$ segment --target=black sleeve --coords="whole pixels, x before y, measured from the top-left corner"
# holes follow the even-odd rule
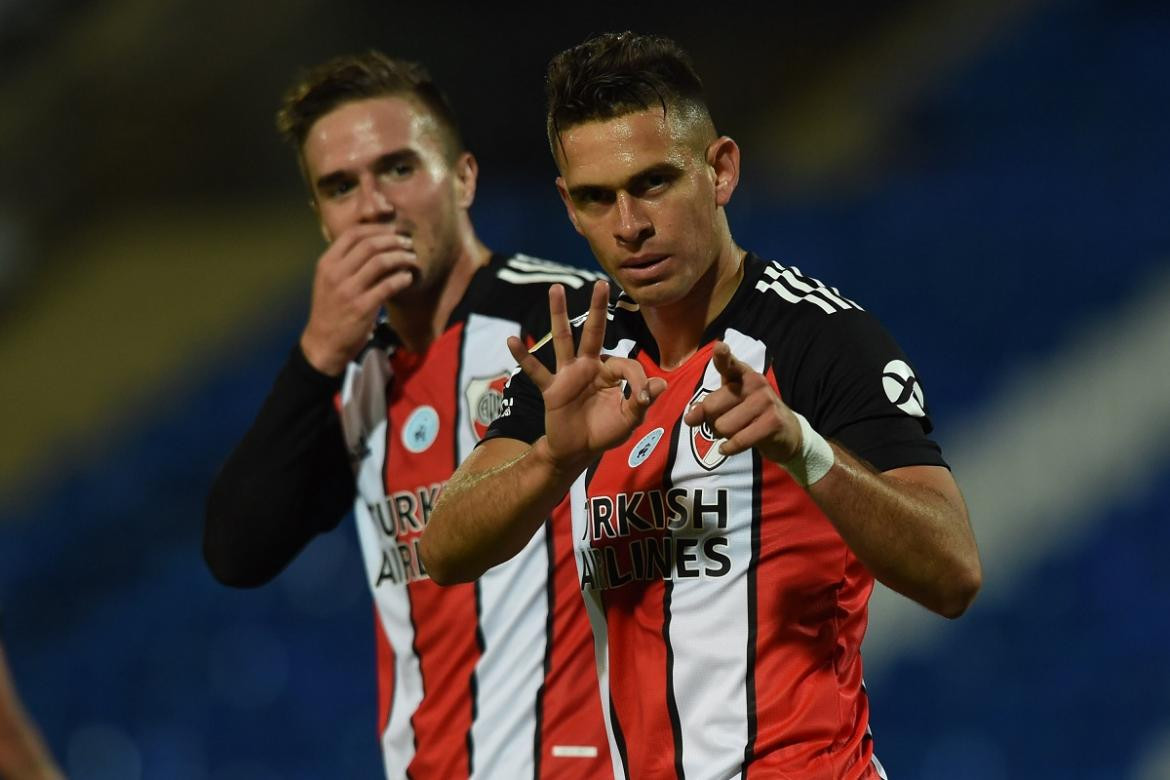
[[[528,376],[518,369],[506,386],[501,413],[488,429],[482,441],[500,437],[517,439],[532,445],[544,432],[544,409],[542,395]],[[522,323],[522,336],[528,344],[541,345],[535,354],[551,370],[555,369],[555,358],[551,342],[540,344],[551,333],[551,323],[546,294],[541,304],[532,307]],[[589,283],[577,288],[565,287],[567,314],[571,319],[588,312],[592,296],[593,284]],[[615,284],[611,286],[611,300],[615,299],[618,292]],[[581,334],[577,327],[573,330],[575,342]]]
[[[881,471],[912,465],[947,465],[937,444],[928,438],[932,425],[917,375],[899,346],[871,314],[853,309],[826,315],[813,311],[776,346],[773,367],[782,396],[795,411],[802,413],[823,437],[834,439]]]
[[[228,585],[251,588],[271,580],[295,557],[314,535],[336,527],[351,505],[357,491],[349,463],[340,422],[332,400],[342,380],[322,375],[309,365],[297,345],[279,374],[255,421],[225,463],[212,486],[207,499],[203,544],[204,559],[217,580]]]
[[[544,434],[544,411],[543,398],[538,388],[524,372],[517,368],[506,385],[500,414],[490,425],[481,442],[500,437],[517,439],[531,445]],[[556,366],[553,349],[550,339],[538,347],[535,354],[551,371]]]

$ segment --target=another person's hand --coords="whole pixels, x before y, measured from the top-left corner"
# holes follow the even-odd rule
[[[418,264],[411,238],[395,232],[392,227],[382,224],[359,224],[344,231],[322,254],[316,267],[309,320],[301,336],[301,348],[308,362],[324,374],[337,377],[367,341],[379,308],[411,284],[418,272]]]
[[[641,365],[636,360],[600,355],[604,340],[609,287],[606,281],[595,283],[589,313],[583,327],[579,345],[575,352],[563,286],[553,285],[549,291],[551,333],[556,359],[556,373],[551,372],[515,338],[509,338],[508,345],[513,357],[542,393],[545,405],[545,435],[548,457],[557,468],[568,471],[582,469],[604,452],[625,440],[642,420],[650,405],[667,387],[662,378],[648,379]],[[629,385],[623,393],[622,382]]]

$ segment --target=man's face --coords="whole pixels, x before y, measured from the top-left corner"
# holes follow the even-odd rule
[[[466,154],[452,166],[443,152],[441,131],[430,114],[406,98],[387,96],[344,103],[317,120],[311,127],[301,150],[314,202],[326,240],[333,241],[347,229],[359,224],[384,224],[390,231],[411,236],[418,263],[416,279],[404,295],[429,290],[446,278],[458,252],[457,227],[460,210],[471,203],[465,179],[458,172],[467,173]]]
[[[707,160],[703,140],[691,124],[664,116],[661,110],[646,110],[608,120],[588,122],[568,128],[560,135],[560,176],[556,182],[574,227],[586,238],[603,269],[641,305],[660,306],[681,301],[711,267],[721,248],[715,172]]]

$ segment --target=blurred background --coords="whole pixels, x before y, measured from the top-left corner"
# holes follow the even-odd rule
[[[523,12],[492,4],[218,0],[0,0],[0,627],[18,689],[72,779],[255,780],[378,776],[372,614],[351,522],[317,541],[270,586],[235,592],[212,582],[199,553],[203,496],[220,463],[250,421],[304,320],[312,265],[322,248],[293,157],[272,130],[277,99],[303,65],[370,45],[425,62],[449,94],[482,167],[474,219],[488,245],[592,266],[592,258],[561,212],[543,132],[542,68],[552,54],[592,33],[626,28],[672,35],[694,55],[720,129],[741,141],[746,176],[728,211],[739,243],[834,285],[882,318],[917,365],[942,445],[968,498],[985,565],[985,591],[965,618],[949,623],[885,592],[875,595],[865,663],[878,754],[893,778],[1170,778],[1170,135],[1170,5],[1149,0],[959,0],[748,4],[637,3],[618,11],[573,4]]]

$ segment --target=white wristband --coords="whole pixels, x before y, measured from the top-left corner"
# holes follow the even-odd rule
[[[781,464],[801,486],[808,487],[817,482],[827,474],[835,462],[835,454],[829,442],[815,431],[805,417],[798,413],[793,412],[800,425],[802,441],[801,451],[788,460]]]

